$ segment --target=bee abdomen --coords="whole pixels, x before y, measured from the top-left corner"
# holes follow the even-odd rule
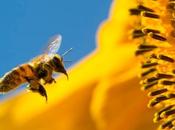
[[[16,68],[15,68],[11,71],[5,74],[2,78],[0,82],[0,92],[7,92],[11,90],[16,88],[26,82],[27,82],[26,77],[30,77],[30,78],[34,77],[34,71],[30,65],[28,64],[24,64],[20,66]]]
[[[0,92],[8,92],[8,91],[17,87],[21,84],[22,84],[22,79],[21,81],[20,74],[15,70],[13,70],[11,71],[4,76],[1,81],[0,86]]]
[[[2,93],[7,92],[13,89],[14,87],[15,86],[11,86],[6,84],[1,83],[0,86],[0,93]]]

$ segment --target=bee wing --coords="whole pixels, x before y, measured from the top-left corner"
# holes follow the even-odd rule
[[[58,35],[54,36],[49,40],[47,48],[45,52],[47,54],[53,54],[57,53],[61,45],[62,37],[59,33]]]
[[[36,57],[31,60],[32,63],[43,62],[47,61],[50,57],[49,56],[53,54],[57,53],[61,45],[62,37],[59,33],[58,35],[53,36],[49,41],[47,46],[45,50],[44,48],[44,53]]]

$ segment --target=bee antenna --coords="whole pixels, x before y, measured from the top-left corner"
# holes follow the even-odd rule
[[[61,57],[63,57],[69,53],[71,51],[72,51],[73,48],[71,48],[69,49],[62,54]]]
[[[64,60],[64,62],[72,62],[72,60]]]

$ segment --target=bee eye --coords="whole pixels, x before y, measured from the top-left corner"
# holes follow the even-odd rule
[[[53,60],[54,63],[59,63],[61,61],[56,57],[54,57]]]
[[[53,57],[52,62],[53,65],[57,68],[63,67],[62,66],[61,59],[60,59],[57,57]]]
[[[53,63],[56,65],[60,64],[60,62],[61,62],[59,58],[55,57],[53,59]]]

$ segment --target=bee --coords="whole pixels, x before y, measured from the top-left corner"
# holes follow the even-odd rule
[[[22,85],[23,84],[27,83],[27,89],[33,92],[36,92],[45,97],[45,98],[47,102],[47,93],[43,85],[54,83],[56,82],[54,78],[53,79],[53,74],[54,72],[61,73],[65,74],[67,77],[68,79],[68,75],[63,63],[63,56],[67,54],[73,48],[71,48],[62,55],[57,54],[57,52],[59,49],[61,44],[62,38],[62,36],[60,35],[55,35],[49,42],[47,48],[44,53],[34,58],[30,61],[27,63],[22,64],[13,69],[5,74],[0,80],[0,93],[4,93],[12,90]]]

